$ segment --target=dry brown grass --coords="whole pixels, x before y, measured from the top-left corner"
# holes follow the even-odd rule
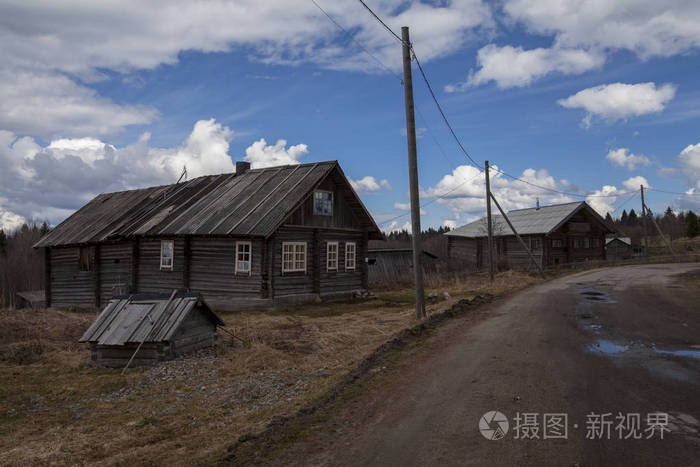
[[[172,364],[188,363],[188,370],[169,379],[152,376],[168,364],[149,369],[134,369],[121,376],[120,370],[88,368],[89,350],[76,341],[96,315],[48,311],[26,312],[3,312],[0,320],[0,464],[131,464],[135,463],[174,464],[215,461],[241,434],[261,431],[272,418],[292,414],[328,389],[369,353],[403,329],[415,323],[411,290],[383,291],[379,299],[361,303],[320,304],[292,308],[272,313],[254,312],[223,314],[228,329],[236,338],[221,332],[221,342],[213,356],[189,359]],[[460,298],[486,292],[498,295],[525,287],[536,280],[524,275],[509,272],[499,275],[493,286],[480,276],[446,282],[439,292],[450,291],[452,299],[429,304],[429,312],[441,311]],[[37,344],[41,351],[31,350]]]

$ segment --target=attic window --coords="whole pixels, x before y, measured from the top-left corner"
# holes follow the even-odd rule
[[[317,190],[314,193],[314,200],[313,211],[314,215],[333,216],[333,193],[329,191]]]
[[[160,270],[172,270],[174,262],[174,241],[170,240],[162,240],[161,243]]]
[[[79,256],[79,270],[88,272],[93,270],[93,266],[95,261],[95,246],[84,246],[80,247]]]

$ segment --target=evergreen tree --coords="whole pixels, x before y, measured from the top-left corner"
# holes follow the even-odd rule
[[[610,213],[611,212],[608,212],[605,217],[605,221],[610,225],[614,225],[614,222],[612,217]]]
[[[5,256],[6,256],[7,252],[7,237],[4,231],[4,229],[0,229],[0,255]]]
[[[632,209],[629,214],[627,222],[627,225],[632,226],[636,226],[638,223],[638,217],[634,209]]]
[[[691,211],[689,211],[685,217],[687,229],[687,236],[692,238],[696,236],[700,233],[700,227],[698,223],[698,219],[696,214]]]
[[[623,211],[620,218],[620,223],[623,225],[627,225],[628,221],[628,215],[625,209]]]
[[[44,221],[41,226],[40,229],[40,234],[42,237],[48,233],[50,229],[46,221]]]

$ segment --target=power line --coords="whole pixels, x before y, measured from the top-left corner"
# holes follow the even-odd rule
[[[382,26],[393,36],[401,43],[403,43],[403,39],[394,32],[376,13],[362,0],[358,0]]]
[[[655,188],[647,187],[644,188],[651,191],[655,191],[668,194],[671,194],[683,196],[700,196],[700,192],[695,193],[686,193],[670,191],[663,190]]]
[[[350,32],[341,25],[314,0],[310,0],[332,23],[342,31],[363,51],[369,56],[382,68],[392,74],[401,82],[403,82],[402,78],[395,72],[388,67],[379,59],[374,55],[358,41],[355,38]]]

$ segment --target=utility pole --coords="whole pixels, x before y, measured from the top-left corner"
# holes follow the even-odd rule
[[[646,220],[646,207],[644,199],[644,188],[643,183],[640,187],[641,198],[642,208],[642,221],[643,235],[645,250],[645,254],[647,257],[649,253],[648,250],[648,245]]]
[[[424,288],[422,259],[420,210],[418,186],[418,179],[417,156],[413,93],[412,85],[411,48],[408,27],[404,26],[402,30],[403,74],[408,152],[412,233],[413,265],[414,273],[416,308],[416,318],[420,319],[426,316],[424,300]]]
[[[490,281],[494,282],[494,271],[493,244],[493,231],[492,224],[491,201],[490,181],[489,170],[489,161],[485,160],[485,175],[486,197],[487,216],[488,232],[488,240],[487,244],[488,248],[489,267]]]

